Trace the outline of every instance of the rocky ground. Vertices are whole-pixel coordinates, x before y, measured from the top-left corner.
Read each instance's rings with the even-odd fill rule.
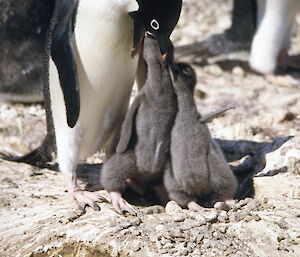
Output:
[[[219,211],[210,209],[197,213],[181,209],[175,202],[169,202],[166,207],[155,205],[144,206],[149,202],[137,197],[139,217],[121,216],[115,213],[109,203],[101,203],[101,212],[96,212],[88,208],[84,216],[72,211],[64,185],[62,175],[56,171],[55,165],[48,169],[40,169],[27,165],[0,160],[0,256],[171,256],[300,256],[300,109],[300,88],[279,87],[266,82],[264,77],[253,72],[248,67],[245,54],[232,54],[209,60],[207,66],[195,65],[198,77],[198,82],[195,97],[200,112],[205,113],[228,105],[237,107],[209,124],[214,137],[231,140],[270,141],[280,137],[295,136],[277,149],[265,155],[265,163],[259,163],[266,167],[254,176],[255,197],[240,200],[235,209],[228,211]],[[2,104],[0,108],[0,152],[22,154],[37,146],[42,139],[45,132],[43,107],[39,105],[16,105]],[[189,0],[185,2],[182,18],[173,36],[175,44],[179,45],[202,40],[212,34],[221,32],[230,25],[231,0],[208,1]],[[95,190],[101,189],[97,183],[99,177],[101,154],[89,159],[88,173],[85,165],[81,170],[83,182],[93,186]],[[292,43],[300,42],[299,25],[295,30]],[[292,52],[300,53],[297,45],[293,44]],[[107,197],[104,191],[99,192]]]

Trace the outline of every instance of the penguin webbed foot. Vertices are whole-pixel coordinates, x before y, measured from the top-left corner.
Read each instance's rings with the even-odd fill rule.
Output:
[[[118,213],[122,215],[124,215],[126,212],[132,215],[136,216],[138,212],[137,211],[134,207],[130,204],[122,197],[121,193],[112,191],[112,192],[109,193],[114,210]]]
[[[100,196],[95,192],[86,191],[78,189],[76,189],[69,194],[71,194],[72,202],[74,208],[78,209],[84,212],[85,212],[85,208],[88,206],[95,210],[96,211],[100,211],[101,209],[97,202],[107,202],[107,201],[104,197]]]

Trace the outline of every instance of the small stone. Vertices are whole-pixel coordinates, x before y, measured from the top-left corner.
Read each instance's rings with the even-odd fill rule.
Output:
[[[168,242],[163,246],[165,249],[168,248],[170,249],[174,247],[174,244],[170,243],[172,242]]]
[[[252,220],[252,216],[251,215],[247,215],[243,220],[246,222],[250,222]]]
[[[237,66],[232,69],[232,74],[240,77],[244,77],[245,76],[245,72],[243,68],[239,66]]]
[[[156,205],[154,206],[150,206],[145,208],[143,211],[145,214],[157,214],[162,213],[164,212],[164,208],[162,206],[158,206]]]
[[[255,214],[253,214],[252,217],[252,219],[256,221],[260,221],[261,219],[261,217],[259,215]]]
[[[165,212],[170,215],[172,215],[178,213],[182,213],[182,208],[174,201],[169,201],[166,206],[165,208]]]
[[[116,257],[120,256],[119,255],[119,253],[120,243],[116,240],[112,240],[109,244],[109,245],[112,249],[111,256]]]
[[[212,211],[211,213],[206,216],[206,221],[209,222],[215,222],[216,221],[218,216],[218,212],[216,211]]]
[[[250,212],[246,210],[241,211],[234,212],[229,216],[229,220],[232,222],[238,222],[242,220],[248,215],[250,214]]]
[[[217,65],[210,65],[208,66],[207,66],[203,69],[207,72],[212,75],[216,77],[218,77],[222,76],[223,72],[221,68]]]
[[[241,200],[236,204],[238,209],[239,208],[240,208],[246,205],[251,201],[254,200],[250,198],[246,198],[242,200]]]
[[[233,244],[232,243],[230,240],[226,239],[225,239],[221,241],[221,244],[227,247],[229,247]]]
[[[177,214],[173,216],[173,220],[176,222],[182,222],[186,219],[186,215],[182,214]]]
[[[190,253],[189,252],[187,248],[185,248],[181,250],[180,253],[181,255],[186,256]]]
[[[197,236],[195,241],[198,243],[201,243],[203,241],[204,237],[205,236],[201,234]]]
[[[227,236],[231,238],[234,238],[236,235],[235,228],[233,227],[228,227],[226,233]]]
[[[211,244],[212,240],[208,239],[203,239],[203,247],[206,248],[211,248],[212,245]]]
[[[142,221],[139,217],[135,217],[130,220],[130,225],[133,226],[139,226],[142,222]]]
[[[193,228],[197,225],[192,219],[186,218],[188,219],[185,219],[181,228],[183,229],[181,230],[189,230]]]
[[[135,242],[134,240],[130,246],[130,249],[134,252],[136,252],[140,250],[141,248],[141,243],[139,241],[135,240]]]
[[[260,206],[260,202],[258,200],[254,200],[253,198],[253,200],[249,202],[246,206],[246,209],[250,211],[253,210],[254,210]]]
[[[277,236],[277,241],[280,242],[286,238],[284,234],[283,233],[279,233]]]
[[[214,204],[214,208],[217,210],[228,210],[231,208],[224,202],[218,202]]]
[[[160,224],[161,225],[157,225],[155,228],[156,231],[158,232],[162,232],[166,229],[164,225]]]
[[[141,234],[140,231],[139,231],[135,229],[136,230],[131,231],[133,230],[130,230],[132,235],[135,236],[139,236]]]
[[[219,226],[219,229],[221,233],[225,234],[227,230],[227,226],[223,226],[225,225],[221,226],[223,225]]]
[[[224,222],[228,221],[229,217],[226,211],[221,211],[218,216],[218,221],[222,223],[226,223]]]
[[[202,99],[204,99],[206,97],[206,93],[203,91],[199,89],[196,89],[194,94],[195,94],[196,97]]]

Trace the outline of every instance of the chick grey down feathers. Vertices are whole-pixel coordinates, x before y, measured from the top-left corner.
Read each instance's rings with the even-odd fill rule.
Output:
[[[140,178],[145,181],[154,181],[161,178],[168,155],[168,151],[170,146],[170,138],[169,134],[172,128],[176,116],[177,108],[176,96],[173,89],[168,69],[162,65],[158,43],[153,37],[146,36],[144,44],[144,56],[147,66],[147,79],[145,84],[131,106],[122,125],[121,135],[119,143],[117,147],[117,151],[103,166],[101,182],[106,190],[111,193],[116,192],[121,193],[125,188],[125,180],[129,178]],[[115,209],[119,212],[126,211],[126,207],[119,209]],[[113,205],[116,206],[117,199],[112,199]]]
[[[223,201],[232,200],[237,188],[237,182],[225,159],[221,150],[218,145],[214,142],[207,126],[203,120],[201,123],[201,116],[198,112],[193,97],[193,92],[196,80],[194,71],[188,64],[178,64],[176,68],[172,70],[173,85],[177,95],[178,107],[178,111],[174,125],[171,134],[171,164],[166,169],[164,176],[164,182],[170,198],[182,206],[186,207],[192,202],[196,202],[199,197],[209,194],[216,194],[217,199]]]

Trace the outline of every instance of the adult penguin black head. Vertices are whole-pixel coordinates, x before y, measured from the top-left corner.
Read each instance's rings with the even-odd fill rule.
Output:
[[[182,0],[137,0],[140,8],[136,11],[128,14],[133,18],[134,22],[134,49],[136,49],[141,43],[144,37],[146,31],[157,39],[159,43],[160,49],[162,55],[166,54],[169,46],[169,38],[177,23],[179,19],[181,11],[182,4]]]

